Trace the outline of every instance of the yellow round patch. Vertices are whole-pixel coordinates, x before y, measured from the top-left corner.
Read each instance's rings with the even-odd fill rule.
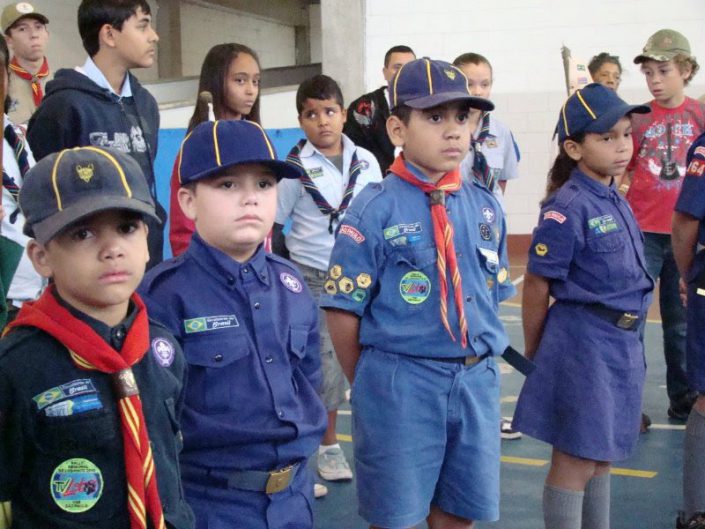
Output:
[[[331,279],[329,279],[325,282],[324,287],[325,291],[330,295],[333,295],[337,293],[338,289],[335,281]]]
[[[334,265],[329,269],[329,274],[332,279],[339,279],[342,275],[342,267],[339,265]]]
[[[503,283],[507,280],[508,274],[508,272],[506,268],[502,267],[498,272],[497,276],[497,280],[501,283]]]
[[[548,252],[548,246],[542,243],[539,243],[535,245],[535,253],[539,256],[545,256]]]
[[[340,291],[346,294],[349,294],[353,292],[355,288],[355,286],[351,278],[346,277],[342,277],[339,281],[338,285],[340,289]]]
[[[371,277],[369,274],[365,273],[360,273],[357,277],[356,279],[357,285],[361,288],[365,289],[369,287],[371,283]]]

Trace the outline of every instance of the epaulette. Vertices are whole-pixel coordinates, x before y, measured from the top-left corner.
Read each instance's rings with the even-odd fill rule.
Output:
[[[376,182],[370,183],[355,197],[355,208],[357,211],[359,216],[362,216],[364,212],[374,200],[381,196],[385,191],[383,182]]]
[[[183,264],[185,259],[184,254],[183,254],[166,261],[161,262],[155,267],[148,271],[143,280],[141,287],[148,290],[157,282],[165,278],[170,276],[172,272],[176,270]]]
[[[297,276],[301,274],[299,270],[294,263],[287,259],[283,257],[273,253],[267,253],[266,258],[284,266],[295,272],[296,272]]]
[[[549,202],[558,207],[564,208],[568,207],[575,198],[579,195],[581,190],[579,186],[572,182],[568,182],[560,188]]]
[[[6,329],[0,341],[0,359],[3,358],[14,350],[20,345],[27,341],[36,339],[37,335],[49,337],[49,336],[43,331],[36,327],[28,326],[20,326],[7,331]]]

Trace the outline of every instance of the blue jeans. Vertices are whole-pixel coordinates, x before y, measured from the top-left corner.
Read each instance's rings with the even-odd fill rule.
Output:
[[[644,249],[647,269],[652,278],[659,281],[659,303],[662,321],[664,354],[666,365],[666,382],[669,401],[673,404],[690,392],[686,371],[686,311],[680,300],[679,291],[679,281],[680,277],[673,254],[670,234],[662,234],[645,232]]]

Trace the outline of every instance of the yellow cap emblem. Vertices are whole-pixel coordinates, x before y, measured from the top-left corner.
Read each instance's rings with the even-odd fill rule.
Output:
[[[91,180],[94,174],[94,166],[92,163],[85,166],[77,165],[76,168],[76,172],[80,179],[87,183]]]
[[[451,81],[455,79],[456,75],[456,73],[454,70],[450,69],[451,70],[444,70],[444,72],[446,75]]]

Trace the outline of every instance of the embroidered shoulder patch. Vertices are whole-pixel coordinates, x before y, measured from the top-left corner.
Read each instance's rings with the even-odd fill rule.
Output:
[[[566,216],[556,211],[551,210],[544,213],[543,218],[543,220],[553,220],[559,223],[560,224],[564,223],[566,219]]]
[[[340,225],[339,233],[342,235],[349,236],[355,243],[359,244],[365,241],[365,236],[358,230],[352,226],[345,224]]]

